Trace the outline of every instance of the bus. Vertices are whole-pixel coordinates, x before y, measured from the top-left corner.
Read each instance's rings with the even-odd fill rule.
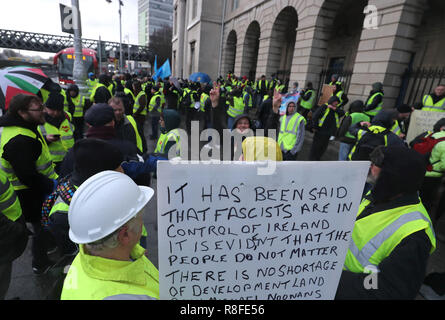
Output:
[[[74,48],[70,47],[62,50],[55,55],[53,62],[56,67],[58,75],[59,83],[65,86],[74,83],[73,78],[73,69],[75,57]],[[84,48],[82,49],[84,65],[87,74],[93,72],[91,73],[98,74],[98,61],[95,50]]]

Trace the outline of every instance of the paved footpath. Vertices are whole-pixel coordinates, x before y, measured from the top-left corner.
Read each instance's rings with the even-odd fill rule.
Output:
[[[13,299],[18,298],[24,300],[32,300],[59,299],[60,292],[63,281],[63,267],[58,267],[51,269],[46,275],[37,276],[33,274],[31,266],[31,241],[29,241],[27,249],[21,257],[14,261],[11,284],[6,299]],[[144,223],[148,233],[147,244],[147,256],[157,268],[158,266],[158,254],[157,221],[156,180],[152,179],[152,187],[155,191],[155,196],[146,207],[144,217]],[[427,271],[427,274],[433,272],[445,272],[445,244],[443,240],[445,236],[445,218],[440,221],[439,226],[435,232],[442,237],[442,241],[437,242],[437,250],[430,258]],[[336,160],[338,155],[338,143],[332,141],[328,150],[323,158],[323,161]],[[312,140],[312,135],[308,133],[302,150],[299,156],[299,160],[307,160]],[[149,139],[149,135],[147,132],[146,136],[149,150],[154,150],[154,142]],[[151,128],[151,124],[147,121],[145,128]],[[419,295],[417,299],[423,299]]]

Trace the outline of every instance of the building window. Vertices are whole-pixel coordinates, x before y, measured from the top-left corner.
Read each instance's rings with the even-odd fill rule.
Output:
[[[189,72],[190,76],[192,74],[195,68],[194,64],[195,60],[195,43],[196,43],[195,41],[190,43],[190,57]]]
[[[197,1],[199,0],[192,0],[192,5],[191,16],[192,20],[196,18],[197,14]]]
[[[232,11],[236,10],[239,6],[239,0],[232,0]]]
[[[178,30],[177,28],[177,24],[178,22],[177,23],[178,17],[177,12],[177,8],[175,8],[174,13],[174,17],[173,30],[173,34],[176,35]]]

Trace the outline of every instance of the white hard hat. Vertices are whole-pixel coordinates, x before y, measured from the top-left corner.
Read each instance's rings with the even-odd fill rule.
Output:
[[[122,226],[136,215],[148,202],[154,194],[154,189],[143,186],[138,186],[131,178],[124,174],[114,171],[103,171],[87,179],[75,192],[69,207],[68,218],[70,227],[69,236],[72,241],[79,244],[91,243],[104,238],[112,233]]]

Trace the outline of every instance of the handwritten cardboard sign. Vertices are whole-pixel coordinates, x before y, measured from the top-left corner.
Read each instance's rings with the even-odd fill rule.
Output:
[[[319,100],[318,105],[321,106],[328,102],[329,98],[333,95],[334,90],[334,86],[331,86],[327,84],[324,84],[322,88],[322,93]]]
[[[406,140],[408,143],[415,139],[419,135],[424,132],[428,131],[432,131],[434,126],[436,122],[445,117],[445,112],[424,111],[420,110],[415,110],[411,115],[410,122],[407,134]]]
[[[158,235],[160,286],[160,299],[252,299],[256,300],[291,299],[334,299],[369,167],[369,162],[278,162],[275,173],[268,176],[256,174],[261,163],[238,162],[215,164],[158,162]]]

